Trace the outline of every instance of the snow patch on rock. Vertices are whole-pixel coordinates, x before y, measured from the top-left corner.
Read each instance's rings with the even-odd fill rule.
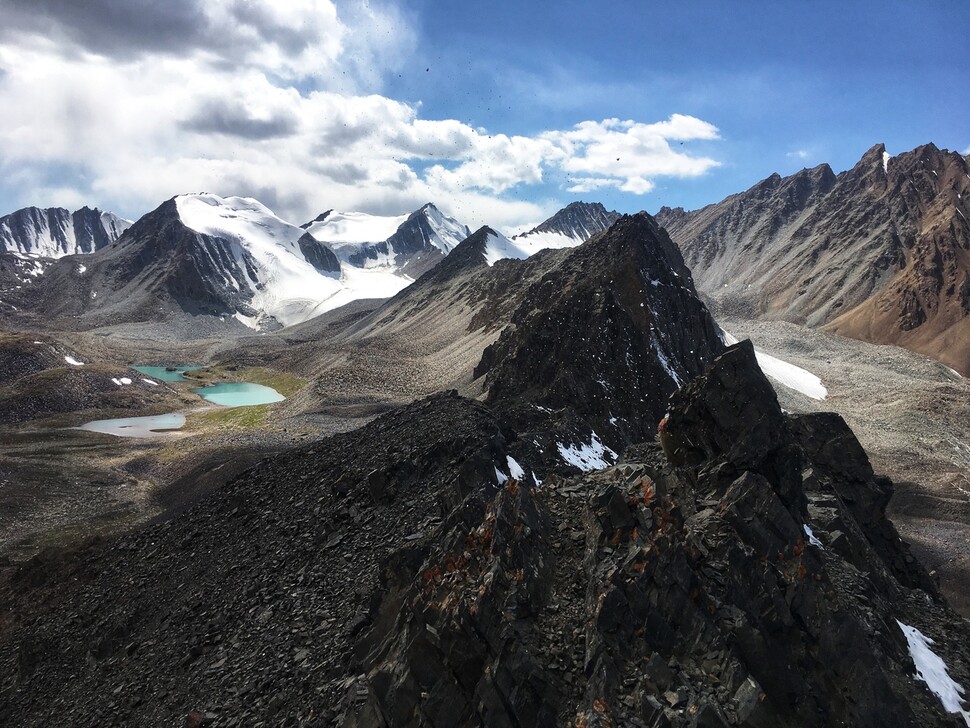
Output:
[[[897,620],[897,624],[907,640],[910,655],[916,668],[916,679],[924,682],[930,690],[940,701],[947,713],[960,714],[968,727],[970,725],[970,712],[963,707],[964,687],[956,682],[949,676],[946,664],[931,648],[935,641],[927,637],[916,628],[905,624]]]
[[[582,443],[577,446],[571,444],[567,446],[561,443],[557,443],[557,447],[561,456],[565,462],[576,467],[585,472],[601,469],[608,467],[618,458],[617,453],[602,443],[597,434],[593,431],[589,445]]]
[[[827,389],[820,378],[807,370],[785,361],[756,350],[756,355],[759,366],[765,375],[783,385],[816,400],[824,400],[827,396]],[[727,345],[732,345],[738,343],[738,339],[720,328],[721,340]]]

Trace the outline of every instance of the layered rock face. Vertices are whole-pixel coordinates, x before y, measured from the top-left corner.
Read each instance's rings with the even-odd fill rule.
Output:
[[[730,313],[783,319],[815,326],[871,342],[896,344],[931,356],[966,374],[970,373],[970,164],[966,157],[928,145],[891,158],[881,144],[870,149],[853,169],[836,175],[827,164],[783,178],[775,174],[746,191],[696,211],[662,208],[656,217],[681,247],[699,288]]]
[[[552,243],[568,239],[577,244],[584,242],[594,235],[607,229],[622,216],[618,212],[608,210],[600,203],[588,203],[579,201],[571,203],[538,226],[520,235],[515,236],[516,239],[529,239],[546,240]]]

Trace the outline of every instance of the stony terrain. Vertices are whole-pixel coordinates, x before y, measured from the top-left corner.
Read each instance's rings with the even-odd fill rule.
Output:
[[[546,471],[498,484],[495,467],[520,454],[517,438],[484,406],[447,393],[392,412],[359,430],[269,459],[181,515],[115,541],[70,554],[45,556],[3,574],[2,675],[0,719],[22,725],[349,725],[776,725],[953,725],[935,698],[917,681],[897,619],[929,635],[957,681],[970,679],[966,624],[946,608],[883,514],[892,483],[874,476],[848,428],[830,415],[784,417],[749,348],[739,344],[671,402],[669,457],[652,445],[630,449],[626,465],[578,478]],[[811,544],[803,525],[810,524],[819,544]]]

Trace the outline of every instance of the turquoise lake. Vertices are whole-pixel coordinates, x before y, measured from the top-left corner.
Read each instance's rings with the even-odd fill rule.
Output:
[[[286,398],[274,389],[263,385],[248,383],[227,382],[205,387],[193,388],[191,391],[201,396],[207,401],[224,406],[231,407],[247,406],[272,403],[284,400]]]
[[[131,368],[145,375],[161,381],[169,382],[188,381],[181,375],[186,372],[203,368],[198,365],[172,365],[171,367],[159,366],[133,365]]]

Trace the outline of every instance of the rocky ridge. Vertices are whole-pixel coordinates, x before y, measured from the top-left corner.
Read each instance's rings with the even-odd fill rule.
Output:
[[[931,356],[966,374],[970,374],[970,195],[970,164],[964,156],[928,145],[891,157],[880,143],[868,151],[852,169],[836,175],[826,164],[783,178],[775,174],[746,191],[696,211],[662,208],[656,217],[682,249],[700,291],[732,315],[761,316],[808,324],[871,342],[896,344]]]
[[[345,726],[434,725],[728,726],[733,725],[954,725],[935,697],[915,681],[906,639],[896,620],[933,633],[953,677],[967,675],[966,624],[949,611],[884,516],[890,482],[875,478],[861,449],[844,423],[832,415],[785,417],[755,362],[753,349],[746,343],[730,348],[707,373],[671,398],[669,458],[655,444],[630,449],[619,466],[574,479],[550,478],[538,488],[530,476],[507,483],[495,497],[472,495],[441,527],[433,547],[410,580],[402,579],[398,562],[384,571],[382,596],[370,632],[357,647],[359,678],[349,682]]]
[[[485,376],[486,402],[508,417],[518,430],[534,432],[539,449],[556,448],[556,439],[537,433],[545,429],[571,430],[574,438],[588,442],[592,434],[615,450],[652,436],[671,392],[700,373],[723,347],[715,323],[695,293],[691,277],[676,247],[648,214],[620,217],[608,230],[564,255],[558,264],[527,288],[497,341],[485,349],[474,376]]]

